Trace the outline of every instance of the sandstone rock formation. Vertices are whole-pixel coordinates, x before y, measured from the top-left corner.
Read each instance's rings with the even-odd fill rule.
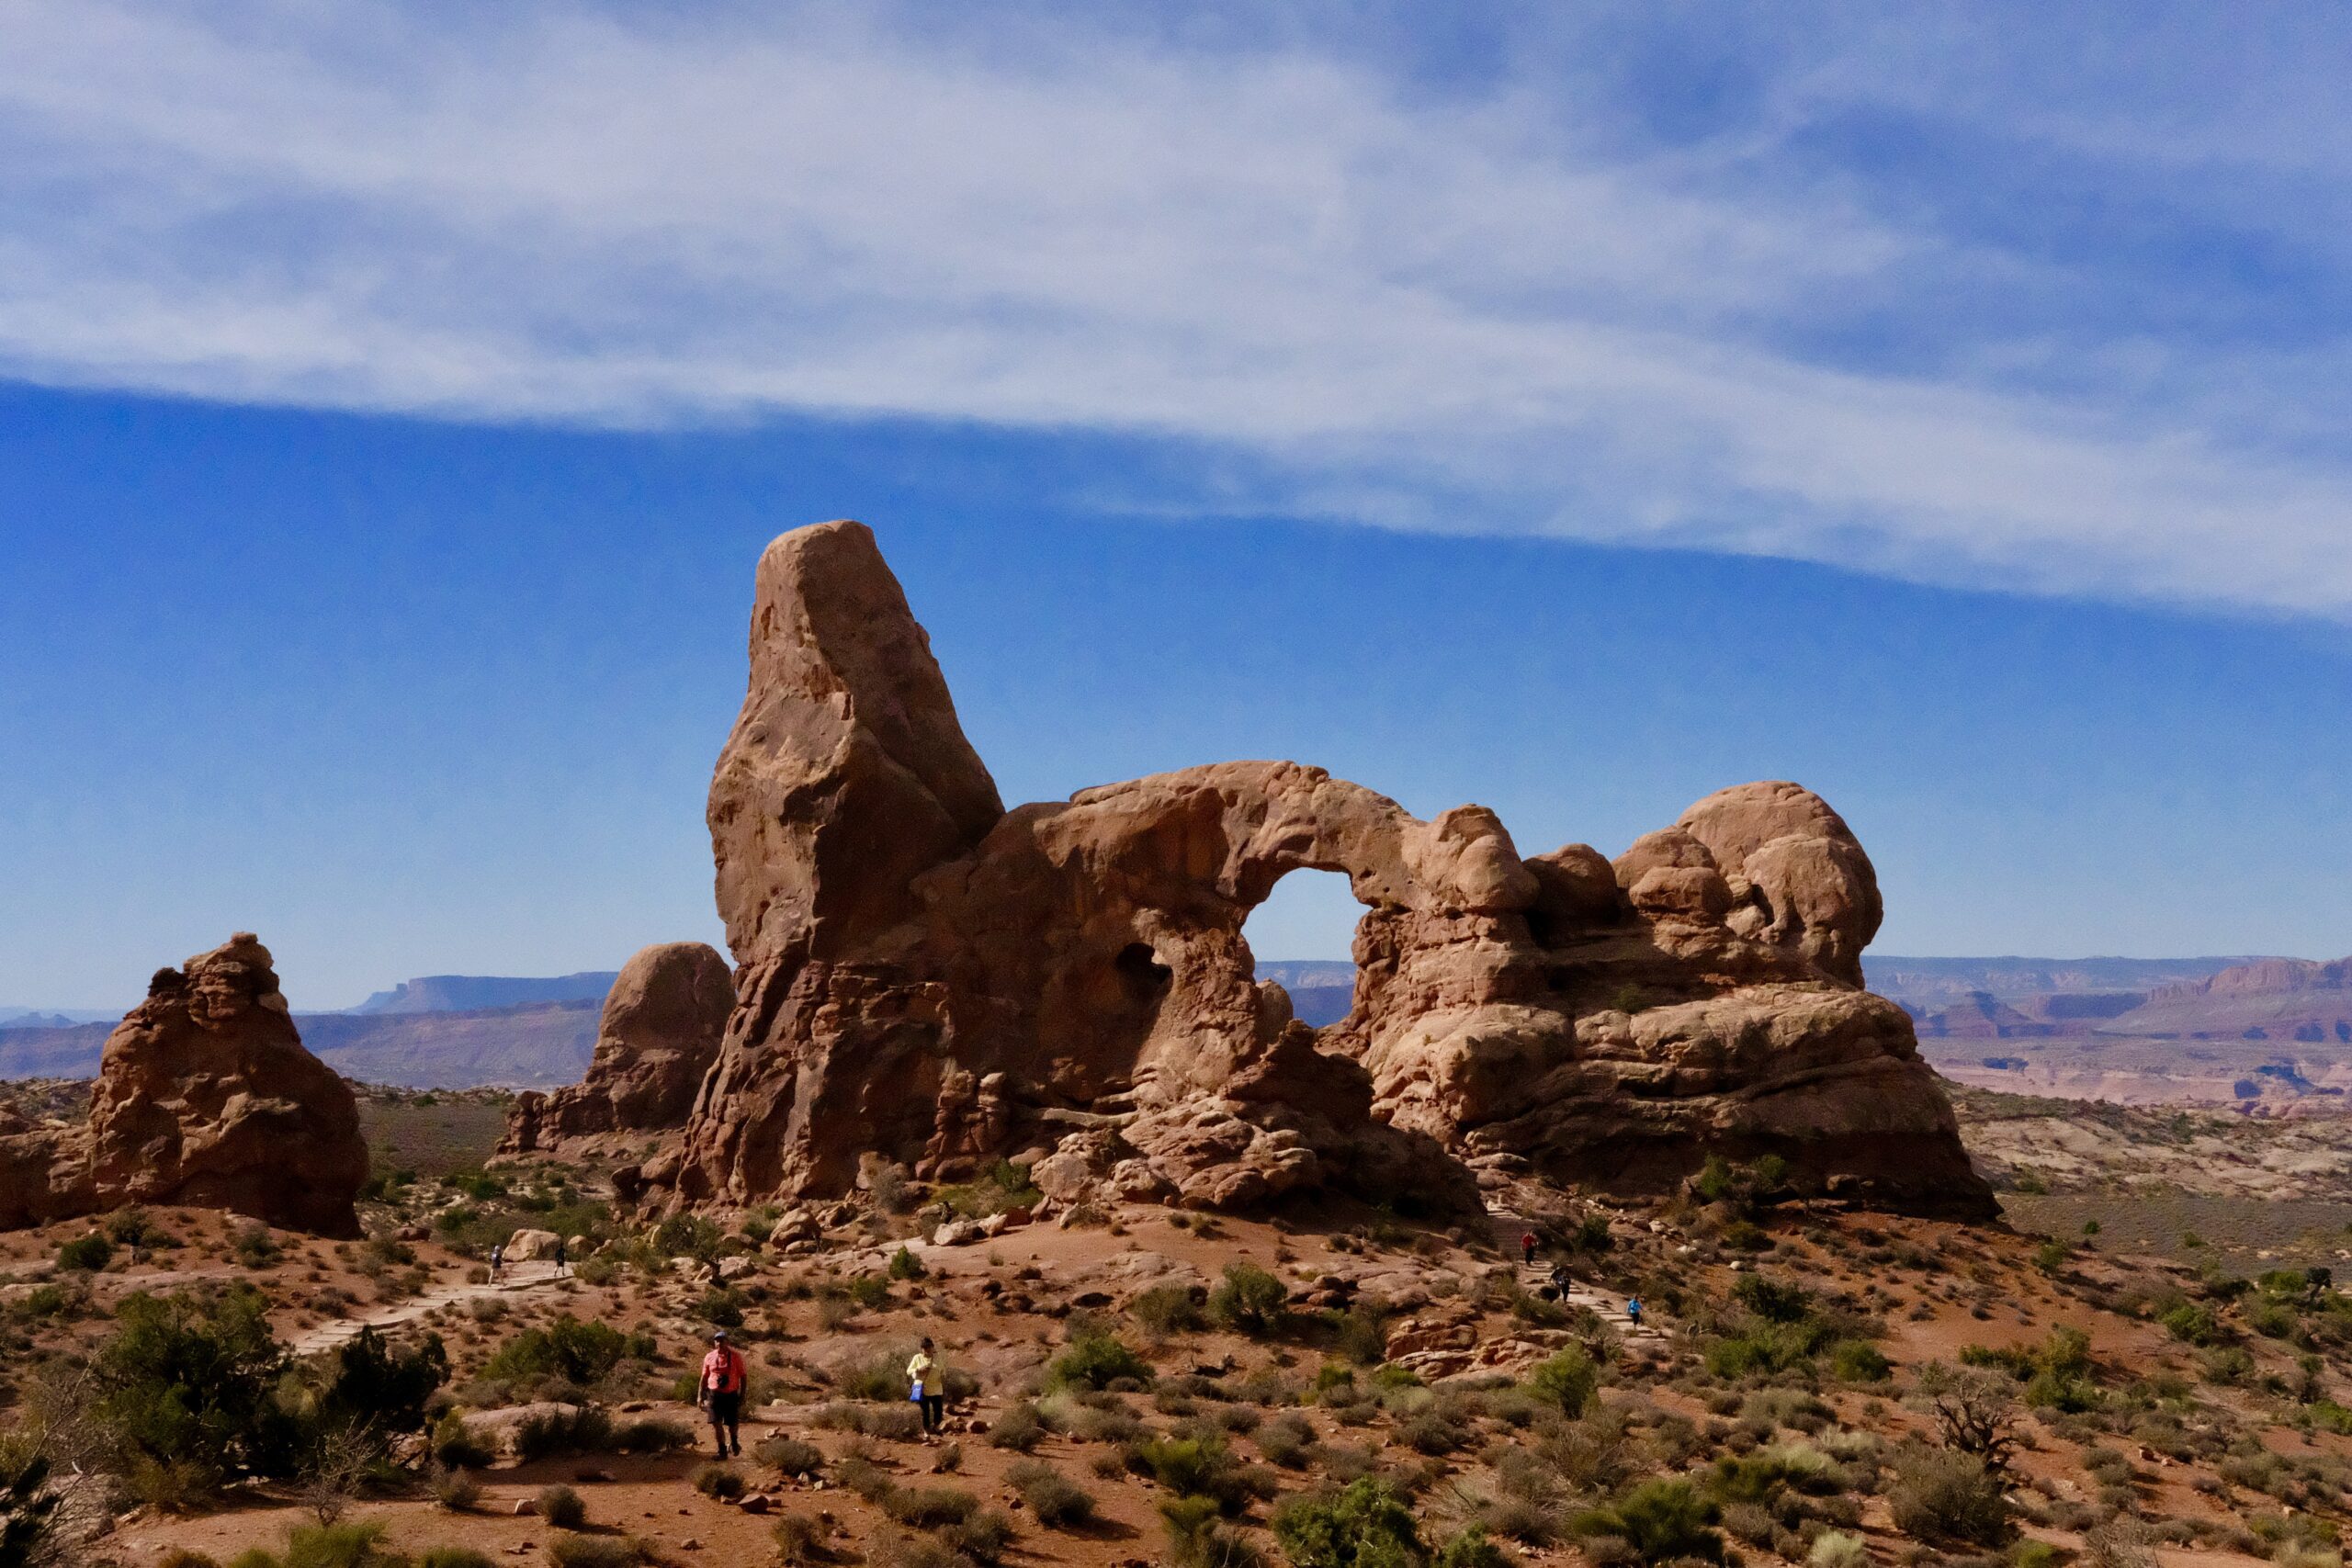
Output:
[[[629,1178],[673,1203],[844,1192],[870,1151],[944,1179],[1025,1153],[1049,1189],[1229,1207],[1324,1185],[1443,1208],[1473,1201],[1466,1159],[1503,1179],[1523,1171],[1623,1190],[1667,1186],[1713,1155],[1783,1156],[1801,1184],[1909,1208],[1992,1213],[1901,1010],[1860,989],[1860,956],[1881,918],[1871,863],[1835,811],[1793,784],[1724,790],[1611,862],[1581,844],[1524,861],[1491,811],[1464,806],[1424,823],[1372,791],[1292,762],[1229,762],[1115,784],[1008,812],[962,731],[926,638],[865,527],[839,522],[785,535],[763,557],[752,630],[752,687],[715,775],[709,807],[719,907],[739,964],[734,1015],[679,1145]],[[1354,1010],[1320,1033],[1297,1021],[1280,986],[1257,981],[1241,924],[1283,874],[1306,867],[1344,872],[1363,904]]]
[[[499,1152],[514,1154],[551,1148],[563,1140],[616,1133],[675,1129],[683,1125],[719,1047],[734,1001],[732,972],[726,960],[705,943],[675,942],[649,946],[631,957],[606,995],[591,1066],[582,1083],[545,1095],[527,1091],[517,1098]]]
[[[351,1089],[302,1046],[266,948],[250,933],[237,933],[227,944],[153,976],[147,999],[125,1017],[106,1043],[87,1128],[0,1129],[0,1224],[22,1226],[140,1202],[222,1208],[285,1227],[339,1236],[358,1234],[354,1203],[368,1166]]]

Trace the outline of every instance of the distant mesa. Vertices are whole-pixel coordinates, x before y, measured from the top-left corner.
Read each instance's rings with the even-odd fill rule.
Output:
[[[708,806],[719,908],[737,962],[727,1028],[685,1120],[627,1180],[653,1205],[730,1204],[847,1192],[875,1156],[947,1180],[1017,1157],[1053,1200],[1104,1196],[1227,1209],[1325,1189],[1432,1211],[1475,1209],[1479,1189],[1532,1176],[1627,1192],[1668,1190],[1713,1157],[1781,1156],[1792,1190],[1963,1217],[1996,1213],[1902,1009],[1863,989],[1860,956],[1882,916],[1871,862],[1832,808],[1793,783],[1750,784],[1710,796],[1611,862],[1582,844],[1524,859],[1491,810],[1465,805],[1424,822],[1374,792],[1292,761],[1228,761],[1008,809],[962,728],[927,638],[865,527],[838,522],[784,535],[758,567],[747,698],[717,766]],[[1241,927],[1283,875],[1306,868],[1344,873],[1363,908],[1351,965],[1278,978],[1257,965]],[[1326,996],[1321,1029],[1304,1018],[1290,986]]]
[[[355,1098],[347,1086],[305,1048],[278,984],[271,955],[252,933],[238,933],[220,947],[154,974],[147,998],[130,1012],[105,1041],[86,1127],[32,1126],[14,1118],[0,1123],[0,1226],[14,1228],[139,1203],[219,1208],[285,1227],[336,1236],[356,1235],[356,1198],[368,1168]]]
[[[583,972],[555,977],[516,977],[449,975],[423,976],[406,980],[389,990],[377,992],[348,1011],[361,1015],[464,1011],[560,1002],[602,1003],[617,977],[616,972]]]

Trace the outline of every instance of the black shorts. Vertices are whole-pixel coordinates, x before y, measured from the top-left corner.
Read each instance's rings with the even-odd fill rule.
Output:
[[[709,1419],[714,1426],[724,1425],[731,1427],[739,1424],[743,1395],[739,1392],[715,1392],[708,1395]]]

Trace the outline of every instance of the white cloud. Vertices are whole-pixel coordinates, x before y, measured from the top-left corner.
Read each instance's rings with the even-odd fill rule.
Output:
[[[500,420],[659,424],[808,411],[1146,433],[1246,460],[1253,504],[1326,510],[1394,526],[1554,532],[1830,559],[1906,575],[2342,615],[2352,607],[2352,466],[2301,391],[2341,380],[2342,354],[2167,341],[2001,313],[2000,290],[2091,288],[2061,265],[1922,220],[1891,220],[1849,179],[1772,160],[1849,71],[1813,62],[1749,141],[1642,145],[1555,82],[1409,96],[1371,65],[1301,47],[1217,53],[1070,33],[995,50],[832,22],[713,21],[652,29],[537,8],[448,32],[448,14],[294,5],[222,11],[77,0],[0,8],[0,372],[46,383]],[[2241,392],[2184,394],[2210,366],[2227,366]],[[1894,344],[1876,357],[1816,345],[1876,333]]]

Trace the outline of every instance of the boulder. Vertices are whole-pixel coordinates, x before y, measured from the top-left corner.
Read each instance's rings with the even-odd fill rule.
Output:
[[[1104,786],[1008,811],[959,726],[944,677],[868,530],[841,522],[785,535],[762,558],[752,624],[750,690],[715,771],[708,808],[719,904],[739,966],[732,1015],[673,1155],[642,1168],[649,1201],[735,1205],[850,1194],[863,1158],[891,1159],[925,1179],[962,1180],[1018,1152],[1051,1149],[1032,1175],[1057,1203],[1114,1200],[1239,1210],[1326,1190],[1441,1213],[1480,1206],[1471,1165],[1629,1191],[1667,1191],[1712,1156],[1784,1158],[1795,1190],[1962,1216],[1996,1213],[1901,1011],[1861,990],[1860,958],[1883,912],[1871,864],[1837,812],[1794,783],[1761,782],[1712,795],[1611,863],[1582,843],[1525,860],[1493,811],[1465,805],[1423,821],[1374,791],[1291,761],[1224,762]],[[1242,923],[1283,875],[1303,868],[1342,871],[1362,905],[1352,1011],[1322,1031],[1298,1021],[1282,987],[1257,980]]]
[[[514,1154],[553,1149],[568,1139],[671,1130],[682,1127],[718,1048],[734,1002],[732,971],[722,955],[702,942],[671,942],[643,948],[625,964],[605,1001],[591,1065],[582,1083],[545,1094],[528,1090],[518,1096],[498,1152]]]
[[[507,1238],[503,1257],[506,1262],[534,1261],[552,1258],[561,1239],[556,1233],[540,1229],[526,1229],[514,1230]]]
[[[303,1047],[266,947],[251,933],[238,933],[225,945],[153,976],[146,1000],[126,1016],[104,1045],[89,1126],[90,1168],[96,1205],[175,1204],[224,1209],[286,1228],[340,1237],[359,1234],[354,1203],[369,1165],[350,1087]]]

